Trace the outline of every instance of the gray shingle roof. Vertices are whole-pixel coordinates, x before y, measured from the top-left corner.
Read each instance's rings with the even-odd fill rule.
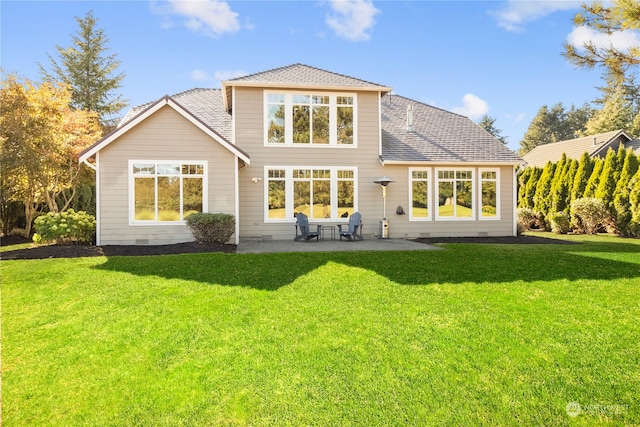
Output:
[[[323,86],[348,87],[359,88],[376,89],[384,91],[389,89],[388,87],[367,81],[298,63],[253,74],[229,80],[225,83],[231,85],[239,83],[284,84],[294,86],[310,86],[314,87]]]
[[[621,140],[626,146],[630,138],[622,130],[616,130],[595,135],[557,142],[538,146],[523,156],[523,158],[529,166],[544,167],[548,161],[555,162],[559,161],[564,153],[568,158],[575,159],[579,159],[586,151],[591,157],[598,156],[604,156],[609,147],[616,151]]]
[[[522,163],[522,159],[507,147],[475,123],[466,117],[437,108],[397,95],[385,95],[382,100],[382,160],[397,162],[440,162],[444,163],[475,162]],[[413,105],[413,131],[407,131],[407,109],[409,105]]]

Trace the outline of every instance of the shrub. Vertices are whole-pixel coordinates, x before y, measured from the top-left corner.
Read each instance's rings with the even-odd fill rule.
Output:
[[[574,216],[573,221],[576,226],[587,234],[596,234],[605,221],[608,219],[609,214],[604,202],[602,200],[594,198],[581,198],[572,202],[571,210],[572,210]]]
[[[539,219],[537,213],[531,209],[527,208],[518,208],[517,211],[517,221],[518,229],[529,230],[537,227],[539,223]]]
[[[185,222],[192,232],[196,240],[201,243],[217,243],[224,244],[228,242],[235,230],[235,219],[233,215],[221,213],[193,213],[185,218]]]
[[[91,241],[96,229],[96,221],[94,216],[88,214],[84,211],[75,212],[72,208],[62,213],[54,213],[50,212],[35,219],[34,226],[36,233],[33,237],[34,243],[55,242],[59,244],[65,244]]]
[[[566,212],[560,211],[550,215],[549,218],[552,232],[559,234],[567,234],[571,229],[570,217]]]

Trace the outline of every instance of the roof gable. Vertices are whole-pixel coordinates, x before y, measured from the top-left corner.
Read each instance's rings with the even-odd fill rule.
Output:
[[[391,91],[390,87],[310,66],[298,63],[252,74],[223,82],[222,87],[225,92],[225,107],[229,110],[232,104],[232,86],[281,88],[290,88],[350,90],[373,91],[387,93]]]
[[[79,162],[84,162],[101,150],[116,140],[162,108],[168,106],[177,112],[217,142],[222,145],[247,164],[251,162],[248,154],[233,144],[200,117],[195,115],[184,107],[170,96],[166,96],[151,104],[147,104],[141,107],[135,108],[123,120],[120,126],[97,142],[80,153]]]

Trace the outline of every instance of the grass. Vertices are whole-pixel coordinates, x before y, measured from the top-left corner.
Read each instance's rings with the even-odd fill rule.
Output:
[[[121,257],[2,262],[3,412],[5,425],[123,425],[275,425],[381,425],[640,425],[640,240],[577,236],[578,245],[446,245],[446,251],[260,254],[202,254],[153,257]],[[568,403],[577,401],[583,410],[577,417],[567,416]]]

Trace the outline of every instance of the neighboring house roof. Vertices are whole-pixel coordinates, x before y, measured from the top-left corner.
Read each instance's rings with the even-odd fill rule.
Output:
[[[160,109],[165,106],[169,106],[226,148],[243,161],[248,164],[250,163],[250,156],[231,142],[231,117],[221,108],[222,100],[220,90],[204,89],[194,89],[172,96],[166,96],[155,102],[132,108],[116,129],[91,146],[80,153],[79,162],[84,162],[115,140]]]
[[[232,102],[231,90],[233,86],[257,87],[321,89],[350,90],[373,91],[387,93],[391,91],[390,87],[325,70],[298,63],[240,77],[222,82],[222,86],[225,96],[226,109],[230,110]]]
[[[572,159],[579,159],[586,152],[592,157],[601,157],[605,155],[609,148],[617,150],[620,143],[623,143],[626,147],[632,139],[622,129],[585,137],[577,138],[538,146],[523,156],[524,161],[530,166],[544,167],[548,161],[555,162],[560,160],[563,154]]]
[[[414,163],[418,164],[429,163],[460,163],[464,162],[521,164],[523,160],[502,143],[468,118],[454,113],[430,106],[398,95],[387,95],[381,99],[382,115],[382,148],[381,159],[383,163]],[[410,104],[413,108],[413,124],[412,131],[407,131],[407,111]]]

